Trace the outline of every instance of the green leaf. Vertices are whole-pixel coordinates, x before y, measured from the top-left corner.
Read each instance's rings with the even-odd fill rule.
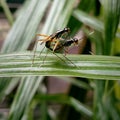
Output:
[[[88,107],[84,105],[80,102],[72,97],[67,96],[62,94],[55,94],[53,95],[38,95],[34,98],[37,98],[37,100],[41,100],[42,103],[42,101],[45,102],[43,101],[55,102],[63,104],[67,104],[73,106],[71,107],[75,108],[75,110],[83,114],[89,116],[87,117],[92,117],[93,113],[92,112]]]
[[[86,25],[87,25],[96,30],[100,32],[103,32],[104,28],[103,23],[99,20],[93,17],[92,17],[88,14],[80,10],[76,10],[73,12],[73,16]]]
[[[111,54],[112,48],[112,43],[116,33],[117,28],[119,23],[120,17],[120,0],[107,0],[103,2],[104,12],[105,25],[104,23],[105,30],[104,35],[105,43],[104,54],[107,55]]]
[[[9,115],[9,119],[12,120],[17,120],[21,119],[21,114],[22,116],[25,112],[27,107],[29,106],[30,102],[34,95],[36,91],[36,90],[41,82],[42,82],[42,79],[39,79],[39,81],[37,76],[35,80],[35,77],[28,76],[30,77],[23,77],[22,79],[16,95],[14,99],[14,101],[11,108]],[[32,92],[31,90],[32,88]],[[19,113],[18,111],[19,109]]]
[[[44,14],[46,8],[48,4],[48,0],[46,2],[42,1],[38,2],[33,0],[32,1],[28,3],[26,9],[23,11],[22,12],[17,19],[14,24],[6,39],[4,43],[1,51],[2,53],[16,51],[21,51],[27,49],[30,44],[30,43],[35,35],[36,31],[41,20]],[[39,9],[41,9],[41,12],[39,12]],[[44,7],[43,5],[44,3]],[[34,24],[33,22],[34,20]]]
[[[81,0],[79,6],[77,7],[81,10],[88,12],[90,12],[91,9],[94,9],[95,5],[95,0],[91,0],[91,2],[88,1],[90,0]],[[88,3],[89,3],[89,4],[88,5]]]
[[[75,0],[70,0],[68,1],[67,1],[62,11],[60,16],[58,17],[60,17],[59,21],[59,25],[58,23],[57,26],[59,28],[67,27],[66,26],[70,18],[73,11],[74,6],[73,5],[75,2]]]
[[[5,0],[1,0],[0,3],[0,4],[2,7],[4,11],[10,25],[12,25],[14,20],[11,12],[8,6],[6,1]]]
[[[65,77],[59,76],[61,77],[57,76],[57,78],[59,78],[74,85],[81,88],[85,89],[89,89],[87,90],[92,89],[90,85],[82,81],[78,80],[77,80],[74,78],[67,77],[63,76]]]
[[[41,54],[40,58],[39,55],[39,53],[37,54],[34,62],[34,64],[31,68],[31,64],[33,55],[29,53],[26,53],[22,54],[11,54],[1,55],[0,60],[0,76],[10,77],[11,76],[21,76],[26,75],[24,76],[30,75],[39,76],[41,75],[46,76],[50,75],[57,76],[73,76],[90,78],[103,79],[119,80],[120,78],[120,61],[119,57],[102,56],[90,55],[67,55],[67,58],[69,59],[64,58],[61,54],[56,54],[60,57],[59,58],[54,55],[49,54],[44,62],[44,65],[43,63],[43,59],[46,55],[45,54]],[[40,68],[39,66],[42,64],[43,64]],[[55,62],[58,60],[59,60],[57,63]]]

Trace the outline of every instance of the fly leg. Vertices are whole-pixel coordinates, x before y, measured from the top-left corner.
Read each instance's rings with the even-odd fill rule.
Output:
[[[36,40],[38,41],[42,41],[41,44],[45,43],[46,42],[51,40],[51,37],[47,35],[43,34],[37,34],[37,36],[41,36],[45,38],[44,39]]]

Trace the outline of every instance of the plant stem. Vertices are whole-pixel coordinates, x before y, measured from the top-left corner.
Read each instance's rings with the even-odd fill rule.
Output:
[[[10,11],[8,6],[5,0],[1,0],[0,2],[3,9],[7,18],[10,25],[12,25],[14,21],[12,14]]]

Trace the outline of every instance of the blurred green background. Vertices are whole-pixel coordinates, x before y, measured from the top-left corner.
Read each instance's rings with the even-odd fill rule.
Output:
[[[0,60],[0,120],[74,120],[120,120],[120,57],[120,24],[119,26],[120,18],[120,0],[0,0],[0,45],[1,49]],[[34,54],[34,47],[37,39],[36,34],[40,33],[49,35],[68,26],[71,30],[70,37],[76,37],[80,39],[78,46],[70,47],[69,52],[66,56],[77,66],[64,65],[62,61],[51,52],[49,54],[41,67],[38,66],[43,63],[43,58],[46,54],[45,50],[39,57],[40,50],[45,46],[38,43],[37,50],[34,60],[34,64],[31,68],[32,61]],[[68,62],[62,55],[58,54],[63,59]]]

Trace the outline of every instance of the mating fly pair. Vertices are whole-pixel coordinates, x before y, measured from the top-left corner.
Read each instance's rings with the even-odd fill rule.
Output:
[[[65,60],[63,59],[56,54],[56,52],[59,52],[61,50],[65,52],[66,54],[67,52],[66,48],[70,47],[72,44],[77,45],[78,43],[78,39],[76,38],[71,38],[69,39],[67,38],[70,31],[70,28],[65,28],[62,30],[60,30],[55,33],[52,34],[48,36],[48,35],[41,34],[37,34],[37,36],[45,37],[43,39],[37,40],[37,43],[35,44],[38,45],[37,44],[40,40],[41,44],[45,43],[45,47],[49,50],[53,52],[53,54],[54,54],[60,59],[63,61]],[[64,55],[62,56],[75,66],[73,62],[70,60]],[[33,57],[32,65],[33,65],[34,59]],[[44,61],[47,55],[46,55],[43,61],[44,64]],[[40,54],[41,54],[43,50],[41,50]],[[35,51],[34,52],[36,51],[36,48],[37,46],[35,48]],[[35,56],[35,52],[34,54],[34,58]]]

